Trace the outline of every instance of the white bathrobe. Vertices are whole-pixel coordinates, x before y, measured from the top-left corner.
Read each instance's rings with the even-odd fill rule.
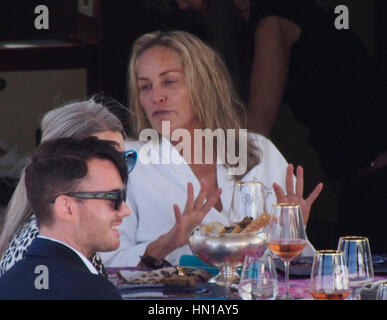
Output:
[[[167,139],[163,137],[161,140],[160,157],[166,156],[161,150],[170,150],[172,159],[180,159],[183,164],[145,164],[139,159],[134,169],[129,176],[127,202],[132,214],[124,218],[120,228],[120,246],[117,250],[100,254],[105,267],[113,267],[136,266],[150,243],[169,231],[175,223],[173,204],[177,204],[183,213],[187,197],[187,183],[192,182],[194,189],[195,198],[200,190],[200,183],[188,165]],[[256,179],[261,182],[269,189],[266,201],[267,208],[271,208],[276,199],[272,184],[276,181],[285,191],[286,169],[288,164],[282,155],[271,141],[260,135],[248,133],[252,137],[262,152],[260,163],[249,171],[242,179],[247,181]],[[214,221],[219,221],[228,226],[227,212],[229,212],[235,180],[228,173],[228,169],[219,163],[217,170],[218,187],[222,189],[221,200],[223,207],[222,213],[212,208],[203,220],[204,224]],[[190,248],[186,245],[171,252],[165,259],[177,266],[181,255],[191,254]],[[135,149],[140,156],[140,150],[146,143],[137,141],[126,141],[125,150]],[[301,255],[312,256],[315,248],[309,243]]]

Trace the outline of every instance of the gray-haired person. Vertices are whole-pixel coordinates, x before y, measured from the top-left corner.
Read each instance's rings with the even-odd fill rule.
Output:
[[[46,113],[42,119],[41,123],[42,137],[42,142],[53,139],[64,137],[84,138],[90,136],[95,136],[101,139],[115,141],[119,151],[123,151],[124,146],[125,132],[122,124],[118,118],[105,107],[106,103],[97,103],[94,98],[89,100],[73,102],[54,109]],[[8,206],[2,231],[0,235],[0,276],[25,256],[26,252],[32,241],[39,233],[36,219],[26,195],[26,190],[24,182],[24,171]],[[98,254],[93,254],[90,259],[100,274],[106,275],[102,262]]]

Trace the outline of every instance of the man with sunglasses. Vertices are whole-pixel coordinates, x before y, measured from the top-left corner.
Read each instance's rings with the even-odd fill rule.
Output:
[[[91,137],[82,140],[63,138],[46,142],[40,145],[33,154],[25,172],[25,182],[27,195],[38,221],[39,235],[32,243],[25,258],[17,263],[0,278],[0,299],[121,299],[120,295],[112,283],[98,273],[87,258],[97,251],[110,251],[118,248],[120,235],[118,228],[124,217],[129,215],[130,211],[125,203],[126,193],[125,188],[128,176],[128,169],[126,161],[110,142]]]

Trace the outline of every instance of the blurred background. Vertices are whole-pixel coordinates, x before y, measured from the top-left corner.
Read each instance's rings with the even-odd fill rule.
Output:
[[[155,8],[150,1],[98,0],[1,0],[0,5],[0,183],[0,210],[4,210],[17,180],[24,156],[33,150],[39,138],[38,128],[41,117],[45,112],[62,103],[75,99],[81,99],[101,92],[126,105],[126,76],[127,62],[131,45],[139,35],[158,29],[183,29],[201,36],[200,18],[189,12],[182,12],[172,15]],[[332,8],[340,4],[346,5],[349,10],[349,23],[359,36],[370,53],[377,61],[380,67],[387,75],[387,2],[382,0],[368,0],[364,1],[352,0],[321,0],[320,2]],[[299,124],[295,119],[290,108],[283,106],[270,138],[278,147],[290,163],[303,165],[305,170],[305,193],[310,192],[315,185],[324,178],[318,158],[306,140],[308,129]],[[314,206],[308,227],[308,236],[317,248],[335,248],[337,240],[334,236],[338,208],[335,194],[328,184]],[[34,11],[37,5],[46,5],[49,10],[49,29],[38,30],[33,26],[37,15]],[[126,126],[126,112],[111,110],[118,115]]]

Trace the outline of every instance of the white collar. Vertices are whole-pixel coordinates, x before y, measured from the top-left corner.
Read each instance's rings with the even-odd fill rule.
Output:
[[[162,136],[161,138],[160,159],[164,159],[164,161],[171,161],[172,158],[182,164],[173,166],[172,174],[177,176],[176,183],[181,185],[184,191],[186,187],[186,181],[193,183],[196,197],[200,189],[200,183],[188,164],[180,153],[176,149],[166,137]],[[228,170],[224,165],[218,164],[216,173],[217,175],[218,187],[222,189],[221,199],[223,206],[222,213],[213,207],[204,219],[203,222],[215,220],[219,221],[225,224],[229,224],[228,218],[228,214],[230,207],[233,190],[235,182],[232,177],[228,174]],[[165,152],[170,152],[170,159],[165,159],[165,153],[163,153],[163,147]],[[167,168],[164,165],[163,168]]]
[[[84,263],[91,273],[98,275],[98,273],[94,266],[91,263],[84,255],[72,247],[65,243],[56,239],[40,235],[39,235],[36,237],[59,243],[67,247],[76,253]]]

